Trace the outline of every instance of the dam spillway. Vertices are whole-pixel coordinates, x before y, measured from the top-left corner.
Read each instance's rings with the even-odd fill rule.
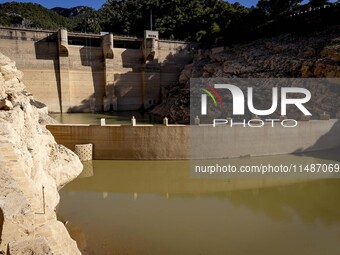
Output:
[[[62,29],[58,31],[52,31],[16,28],[0,27],[0,50],[16,62],[18,69],[24,72],[23,80],[28,90],[34,95],[35,99],[46,104],[51,112],[90,112],[115,110],[119,111],[136,110],[140,108],[148,109],[161,101],[161,88],[171,85],[176,82],[181,71],[185,65],[192,61],[194,44],[188,42],[158,39],[158,31],[145,31],[144,38],[117,36],[110,34],[99,35],[95,34],[72,33]]]

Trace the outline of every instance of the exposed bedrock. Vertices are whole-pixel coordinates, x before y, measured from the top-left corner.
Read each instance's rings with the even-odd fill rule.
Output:
[[[52,120],[48,115],[47,107],[40,103],[35,101],[31,94],[25,90],[25,86],[22,82],[23,73],[17,70],[14,62],[0,53],[0,180],[0,254],[80,254],[76,244],[70,237],[64,225],[57,220],[55,211],[59,201],[58,190],[79,175],[82,170],[82,164],[74,153],[55,142],[54,138],[44,126]]]

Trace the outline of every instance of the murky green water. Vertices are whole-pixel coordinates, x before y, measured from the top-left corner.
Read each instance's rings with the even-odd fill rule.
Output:
[[[77,240],[79,246],[85,254],[168,255],[181,254],[206,255],[224,254],[239,255],[334,255],[340,252],[340,179],[308,180],[234,180],[190,179],[189,161],[93,161],[81,176],[61,190],[61,202],[58,212],[60,219],[67,222],[67,226],[73,238]],[[340,153],[321,153],[323,160],[332,155],[332,160],[340,161]],[[297,156],[286,156],[291,160],[295,160]],[[309,156],[319,157],[316,153]],[[279,156],[272,159],[277,160]]]
[[[59,113],[50,113],[51,117],[52,117],[58,121],[63,124],[95,124],[100,125],[100,119],[105,118],[107,124],[131,124],[131,119],[134,115],[138,123],[144,123],[152,124],[161,123],[161,120],[153,116],[146,113],[142,113],[137,111],[127,111],[125,112],[99,113],[65,113],[61,114]]]

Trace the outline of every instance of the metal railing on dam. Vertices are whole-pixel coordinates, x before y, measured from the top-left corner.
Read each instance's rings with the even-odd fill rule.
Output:
[[[58,125],[48,125],[47,127],[54,136],[57,142],[73,150],[76,144],[93,143],[93,159],[99,160],[104,159],[124,159],[135,160],[139,159],[150,160],[178,160],[208,158],[224,158],[248,156],[277,155],[330,149],[340,146],[340,122],[337,118],[329,120],[322,120],[300,121],[297,127],[287,128],[278,125],[274,127],[266,125],[260,128],[237,126],[233,127],[225,126],[219,126],[215,127],[194,125],[190,126],[170,125]]]

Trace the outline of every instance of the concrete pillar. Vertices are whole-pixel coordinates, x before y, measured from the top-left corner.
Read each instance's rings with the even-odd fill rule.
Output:
[[[113,43],[113,34],[110,33],[103,36],[103,52],[105,59],[112,59],[114,58]]]
[[[166,116],[163,120],[163,124],[164,126],[168,126],[168,119]]]
[[[92,160],[93,156],[93,145],[91,144],[78,144],[80,145],[75,145],[75,152],[77,156],[78,156],[81,161],[87,161]]]
[[[136,126],[136,120],[134,116],[133,116],[131,120],[131,122],[132,126]]]
[[[157,31],[144,30],[144,43],[143,48],[144,58],[146,62],[152,61],[156,59],[158,59],[159,37],[159,32]]]
[[[104,89],[105,93],[104,98],[104,111],[118,110],[117,102],[117,98],[114,92],[114,55],[113,40],[113,36],[112,34],[108,34],[103,36],[103,46],[104,66],[105,70],[104,71],[105,88]]]
[[[66,57],[68,57],[69,53],[68,44],[68,31],[65,29],[60,29],[58,34],[59,38],[59,56]]]
[[[101,118],[101,126],[105,126],[106,125],[106,121],[105,118]]]
[[[198,116],[196,116],[194,122],[195,125],[200,125],[200,120]]]
[[[59,40],[59,68],[60,80],[60,84],[58,84],[58,91],[60,99],[60,111],[63,112],[67,112],[68,110],[71,106],[70,97],[71,97],[70,92],[70,88],[69,67],[69,60],[68,55],[69,57],[68,40],[68,34],[67,30],[63,29],[60,29],[58,34]]]

